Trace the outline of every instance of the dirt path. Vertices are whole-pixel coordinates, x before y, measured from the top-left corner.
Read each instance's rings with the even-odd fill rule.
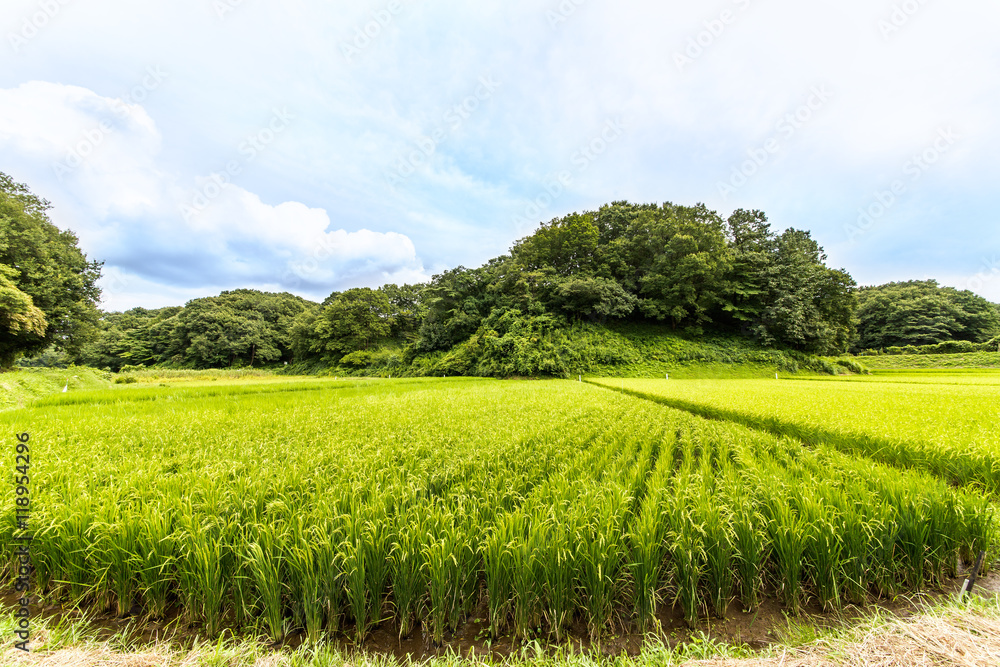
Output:
[[[773,649],[771,657],[739,660],[712,660],[690,661],[682,664],[703,667],[825,667],[829,666],[870,667],[897,666],[916,667],[952,665],[956,666],[995,667],[1000,665],[1000,616],[950,609],[939,612],[922,614],[877,624],[849,640],[822,640],[798,649]],[[106,647],[80,647],[28,654],[10,648],[0,656],[2,666],[73,667],[195,667],[201,665],[245,665],[249,667],[283,667],[291,663],[287,655],[268,655],[260,657],[239,654],[239,649],[226,650],[223,657],[210,648],[195,652],[179,653],[166,648],[134,653],[117,653]],[[385,658],[356,657],[333,661],[324,660],[319,664],[358,667],[387,667]],[[654,660],[640,656],[615,663],[624,666],[663,665],[662,659]],[[564,662],[569,667],[588,667],[597,664],[587,658],[571,657]],[[425,663],[455,666],[457,661],[444,659]],[[558,661],[545,660],[549,667],[558,666]],[[469,660],[470,667],[481,663]]]

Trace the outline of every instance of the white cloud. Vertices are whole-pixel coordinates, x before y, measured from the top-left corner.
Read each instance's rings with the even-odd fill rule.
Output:
[[[325,280],[366,281],[423,270],[399,235],[404,235],[429,267],[469,265],[506,251],[512,241],[530,228],[511,225],[544,190],[544,179],[573,166],[572,157],[610,119],[622,117],[628,130],[532,222],[622,199],[707,205],[725,212],[737,207],[763,208],[778,227],[794,225],[834,244],[874,192],[887,187],[915,152],[924,150],[940,127],[952,126],[963,138],[908,193],[929,227],[953,230],[957,240],[945,248],[932,237],[886,236],[876,252],[846,248],[837,259],[859,275],[882,263],[901,264],[915,242],[928,250],[910,261],[914,272],[968,273],[969,253],[956,254],[956,244],[983,245],[981,230],[995,226],[988,197],[997,175],[1000,52],[992,32],[1000,16],[1000,4],[987,0],[926,1],[890,35],[879,29],[902,1],[721,0],[714,4],[693,3],[506,0],[419,5],[408,0],[349,63],[340,49],[387,7],[387,0],[324,4],[308,0],[241,3],[221,20],[204,0],[92,0],[85,6],[70,2],[19,54],[0,50],[0,118],[17,117],[18,134],[0,141],[7,169],[55,201],[59,223],[77,229],[93,255],[131,258],[137,269],[170,281],[216,280],[216,273],[263,280],[261,268],[306,259],[331,227],[344,230],[343,251],[311,274]],[[190,229],[175,212],[277,106],[296,114],[295,124],[245,169]],[[115,93],[124,98],[157,62],[169,75],[65,184],[52,180],[49,170],[109,108]],[[816,85],[826,85],[833,96],[750,181],[725,200],[716,185],[775,133],[778,120],[801,105]],[[392,191],[384,176],[396,161],[442,124],[448,131],[427,162]],[[474,92],[482,76],[502,83],[454,132],[444,115]],[[37,0],[13,0],[0,30],[14,29],[37,8]],[[188,275],[172,270],[187,248],[207,257]],[[680,72],[674,59],[693,40],[703,42],[700,54]],[[912,214],[901,206],[893,210],[901,229],[911,229]],[[362,229],[381,235],[376,258]],[[725,9],[734,19],[722,27],[717,22]]]
[[[320,300],[331,291],[359,284],[374,286],[402,279],[414,282],[427,279],[411,239],[397,232],[333,229],[327,211],[292,201],[272,205],[231,181],[220,187],[207,176],[193,178],[193,187],[182,188],[180,178],[163,170],[159,161],[162,139],[156,125],[142,106],[100,96],[84,87],[32,81],[13,89],[0,90],[0,150],[32,165],[31,186],[38,192],[49,195],[55,203],[54,220],[75,230],[91,255],[105,260],[118,277],[105,283],[114,289],[107,303],[123,307],[130,299],[129,283],[142,286],[133,296],[136,303],[163,302],[153,294],[158,284],[163,294],[188,297],[211,286],[240,286],[288,290]],[[181,209],[198,192],[211,194],[201,211],[185,217]]]

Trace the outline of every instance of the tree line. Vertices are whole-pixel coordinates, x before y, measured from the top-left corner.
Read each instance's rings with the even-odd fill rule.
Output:
[[[738,210],[725,218],[701,205],[615,203],[542,223],[534,233],[514,243],[509,252],[477,268],[457,267],[435,276],[426,284],[335,290],[321,304],[290,294],[238,289],[167,308],[104,312],[98,311],[100,263],[86,259],[72,233],[59,231],[47,217],[48,203],[0,173],[0,364],[8,368],[16,357],[57,349],[61,359],[117,371],[126,366],[162,364],[198,368],[295,364],[362,366],[381,350],[394,350],[405,363],[450,351],[476,340],[472,354],[535,355],[529,368],[545,371],[545,347],[553,334],[584,324],[655,323],[682,336],[729,335],[808,354],[827,355],[901,345],[926,345],[955,340],[980,343],[999,333],[998,307],[973,293],[939,286],[933,281],[914,281],[859,289],[847,271],[829,267],[822,247],[804,230],[773,231],[763,211]]]

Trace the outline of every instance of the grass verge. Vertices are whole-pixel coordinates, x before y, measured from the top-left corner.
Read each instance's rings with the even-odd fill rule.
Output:
[[[535,644],[526,644],[518,653],[502,659],[451,653],[421,661],[382,654],[351,652],[325,646],[278,651],[270,650],[262,640],[231,639],[180,649],[167,642],[134,644],[126,632],[106,640],[96,640],[85,622],[40,623],[33,631],[32,653],[8,647],[0,651],[0,664],[12,666],[55,667],[348,667],[517,667],[535,665],[546,667],[666,667],[686,665],[707,667],[885,665],[929,666],[948,665],[995,665],[1000,654],[1000,596],[956,601],[952,599],[925,608],[906,619],[878,613],[847,626],[819,629],[790,622],[777,643],[758,653],[751,653],[747,647],[700,639],[672,647],[651,641],[638,655],[598,656],[559,649],[544,650]],[[12,637],[15,618],[5,609],[0,616],[0,633]]]

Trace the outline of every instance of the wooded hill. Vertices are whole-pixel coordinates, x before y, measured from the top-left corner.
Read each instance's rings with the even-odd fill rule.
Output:
[[[600,359],[586,359],[588,353],[607,356],[607,343],[582,350],[573,337],[592,336],[605,324],[658,325],[687,339],[709,335],[742,338],[757,348],[778,347],[807,354],[834,354],[847,350],[854,332],[855,283],[846,272],[826,267],[823,249],[803,230],[772,231],[763,212],[738,210],[725,220],[703,206],[641,205],[617,202],[599,209],[553,220],[513,245],[511,252],[474,269],[459,267],[435,276],[431,284],[358,288],[332,294],[320,305],[289,295],[240,290],[190,302],[185,308],[138,310],[104,315],[105,331],[82,358],[98,367],[165,363],[198,367],[238,364],[283,363],[364,367],[389,363],[428,370],[451,352],[448,370],[481,374],[566,374]]]
[[[347,289],[317,303],[292,295],[237,289],[175,307],[98,313],[100,263],[87,260],[71,233],[58,231],[45,214],[49,204],[0,173],[0,362],[9,365],[15,357],[36,354],[26,365],[83,363],[116,371],[127,366],[165,365],[194,368],[277,365],[303,370],[392,368],[397,374],[567,375],[593,368],[643,364],[642,355],[668,360],[750,361],[792,367],[818,355],[836,355],[852,350],[961,341],[982,345],[1000,330],[997,306],[969,292],[940,287],[932,281],[900,283],[858,290],[849,273],[827,266],[824,251],[806,230],[773,231],[762,211],[738,210],[725,219],[703,206],[616,203],[546,222],[504,254],[477,268],[458,267],[436,276],[428,284]],[[772,350],[781,350],[781,360],[769,357]]]

